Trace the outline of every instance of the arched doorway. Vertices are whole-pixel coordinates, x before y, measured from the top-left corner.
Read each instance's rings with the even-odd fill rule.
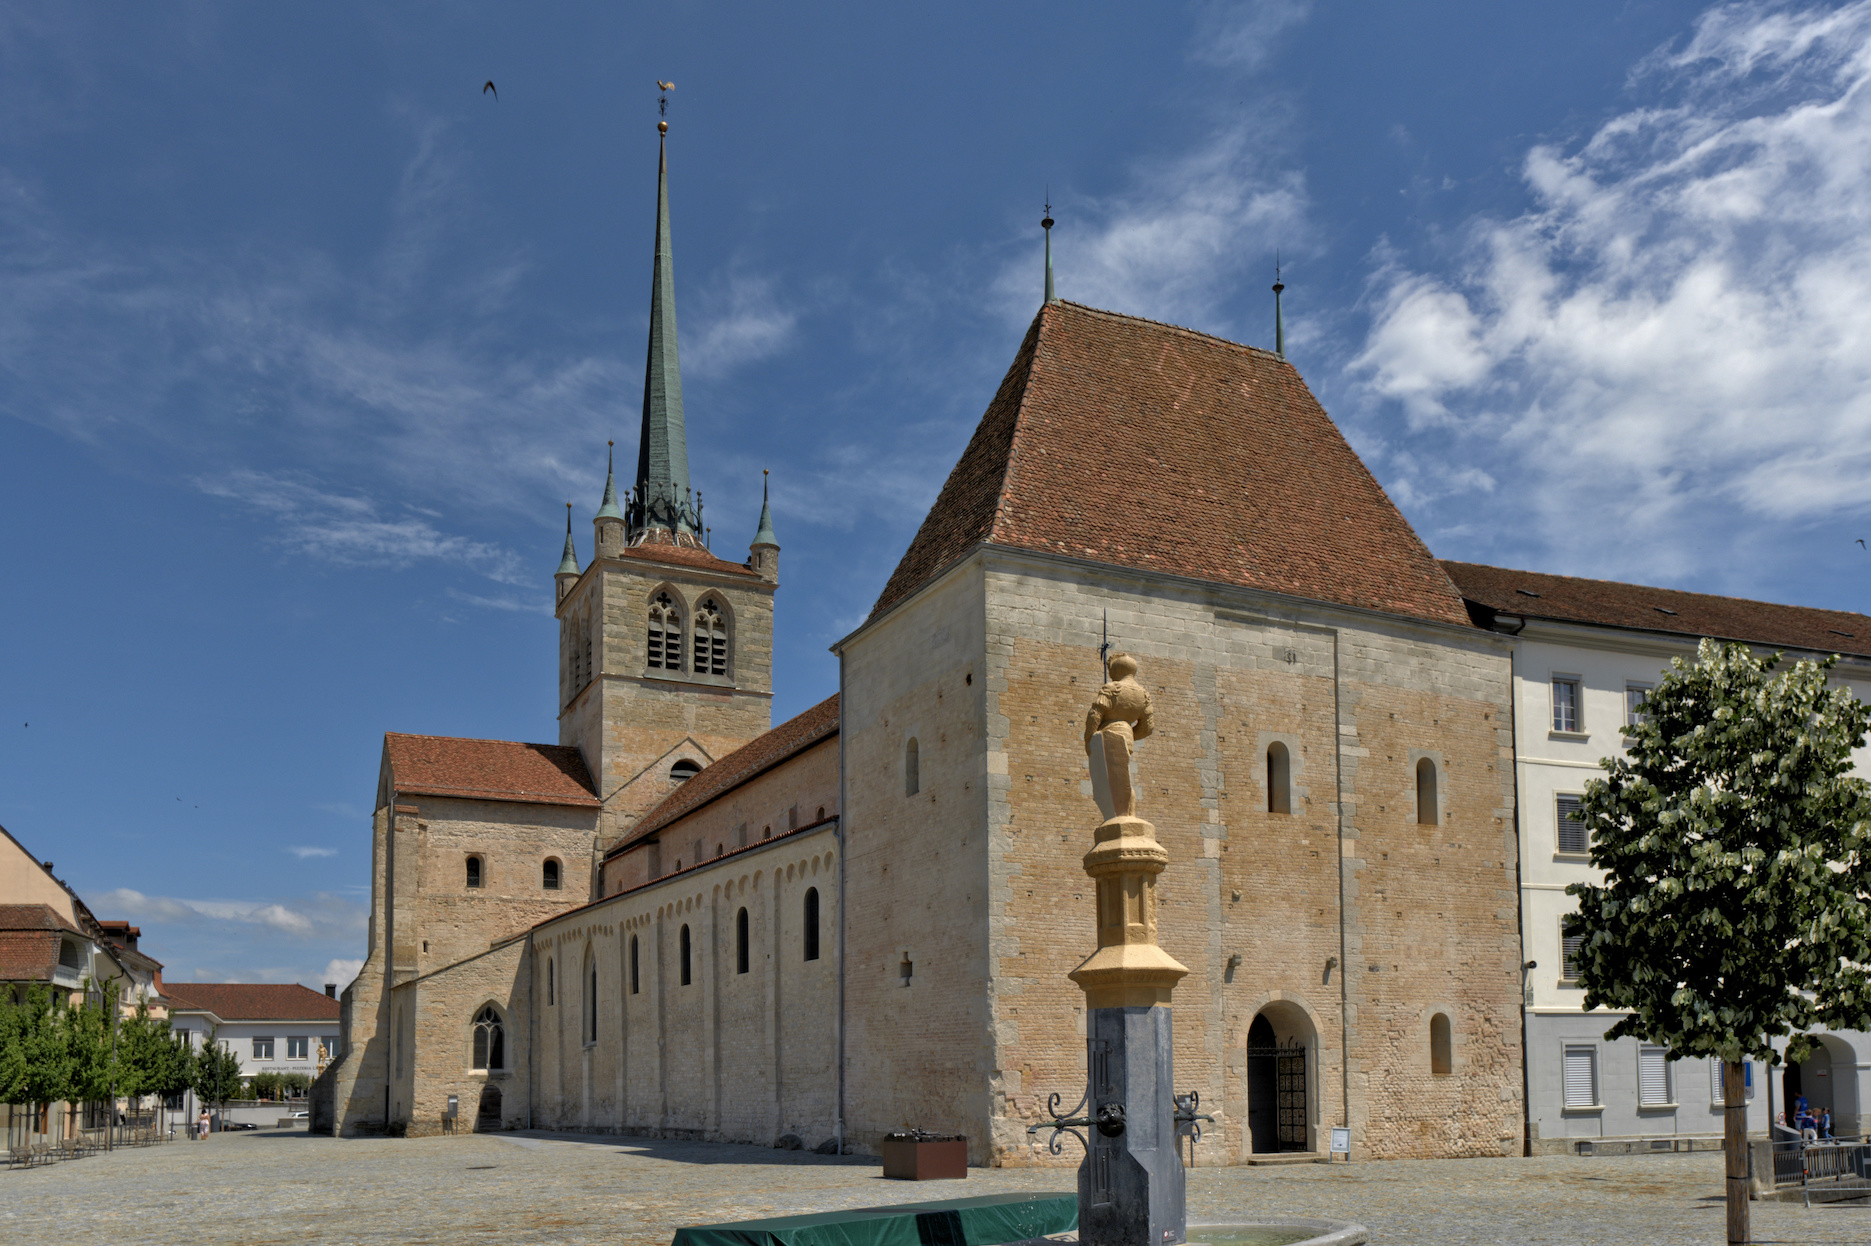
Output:
[[[1830,1112],[1834,1135],[1856,1135],[1859,1131],[1859,1104],[1856,1054],[1845,1040],[1830,1034],[1813,1036],[1818,1042],[1802,1062],[1787,1065],[1783,1076],[1784,1098],[1783,1107],[1791,1124],[1798,1099],[1804,1096],[1812,1113]]]
[[[502,1095],[498,1086],[491,1084],[485,1084],[481,1093],[475,1126],[476,1132],[491,1132],[500,1130],[502,1114]]]
[[[1310,1150],[1312,1109],[1308,1063],[1311,1028],[1302,1011],[1291,1006],[1273,1005],[1256,1015],[1247,1032],[1248,1135],[1252,1153],[1302,1152]]]

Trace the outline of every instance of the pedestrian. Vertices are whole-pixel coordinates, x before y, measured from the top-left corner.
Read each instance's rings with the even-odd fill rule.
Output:
[[[203,1140],[208,1136],[210,1125],[210,1116],[207,1108],[203,1106],[199,1118],[197,1130],[197,1140]]]
[[[1826,1139],[1831,1139],[1831,1119],[1829,1109],[1822,1109],[1819,1115],[1818,1126],[1819,1137]]]

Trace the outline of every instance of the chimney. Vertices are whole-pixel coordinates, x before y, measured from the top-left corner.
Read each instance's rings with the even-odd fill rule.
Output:
[[[324,986],[324,992],[327,998],[337,999],[337,991],[336,984],[327,982]]]

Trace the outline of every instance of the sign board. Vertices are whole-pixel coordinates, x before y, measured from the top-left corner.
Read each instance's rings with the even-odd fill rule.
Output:
[[[1330,1153],[1349,1155],[1350,1147],[1350,1131],[1348,1127],[1332,1127],[1330,1133]]]
[[[458,1095],[451,1094],[447,1096],[447,1105],[445,1115],[450,1118],[454,1118],[458,1116]]]

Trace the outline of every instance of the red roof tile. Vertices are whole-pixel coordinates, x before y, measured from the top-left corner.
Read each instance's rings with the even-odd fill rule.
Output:
[[[1454,586],[1287,361],[1271,353],[1176,327],[1057,301],[1042,308],[972,439],[874,608],[872,618],[906,598],[977,543],[988,542],[1450,623],[1469,623]]]
[[[62,931],[86,937],[82,931],[62,917],[51,906],[43,904],[0,904],[0,931]]]
[[[628,559],[639,559],[661,563],[681,565],[716,572],[757,578],[757,573],[745,565],[723,561],[704,548],[657,543],[647,543],[625,548],[621,556]]]
[[[600,804],[582,757],[576,747],[503,741],[386,733],[385,746],[397,794],[448,796],[595,808]]]
[[[298,984],[214,984],[165,982],[162,989],[173,1011],[205,1010],[225,1021],[339,1021],[340,1001]]]
[[[59,958],[60,938],[55,932],[42,930],[0,930],[0,982],[50,981]]]
[[[681,784],[653,808],[636,825],[626,840],[606,854],[607,858],[676,821],[770,769],[837,734],[839,722],[839,696],[835,695],[762,735],[709,766]]]
[[[1444,560],[1443,566],[1468,601],[1481,608],[1484,624],[1492,613],[1630,629],[1687,637],[1707,637],[1826,653],[1871,656],[1871,617],[1856,613],[1778,604],[1607,581],[1521,571]]]

